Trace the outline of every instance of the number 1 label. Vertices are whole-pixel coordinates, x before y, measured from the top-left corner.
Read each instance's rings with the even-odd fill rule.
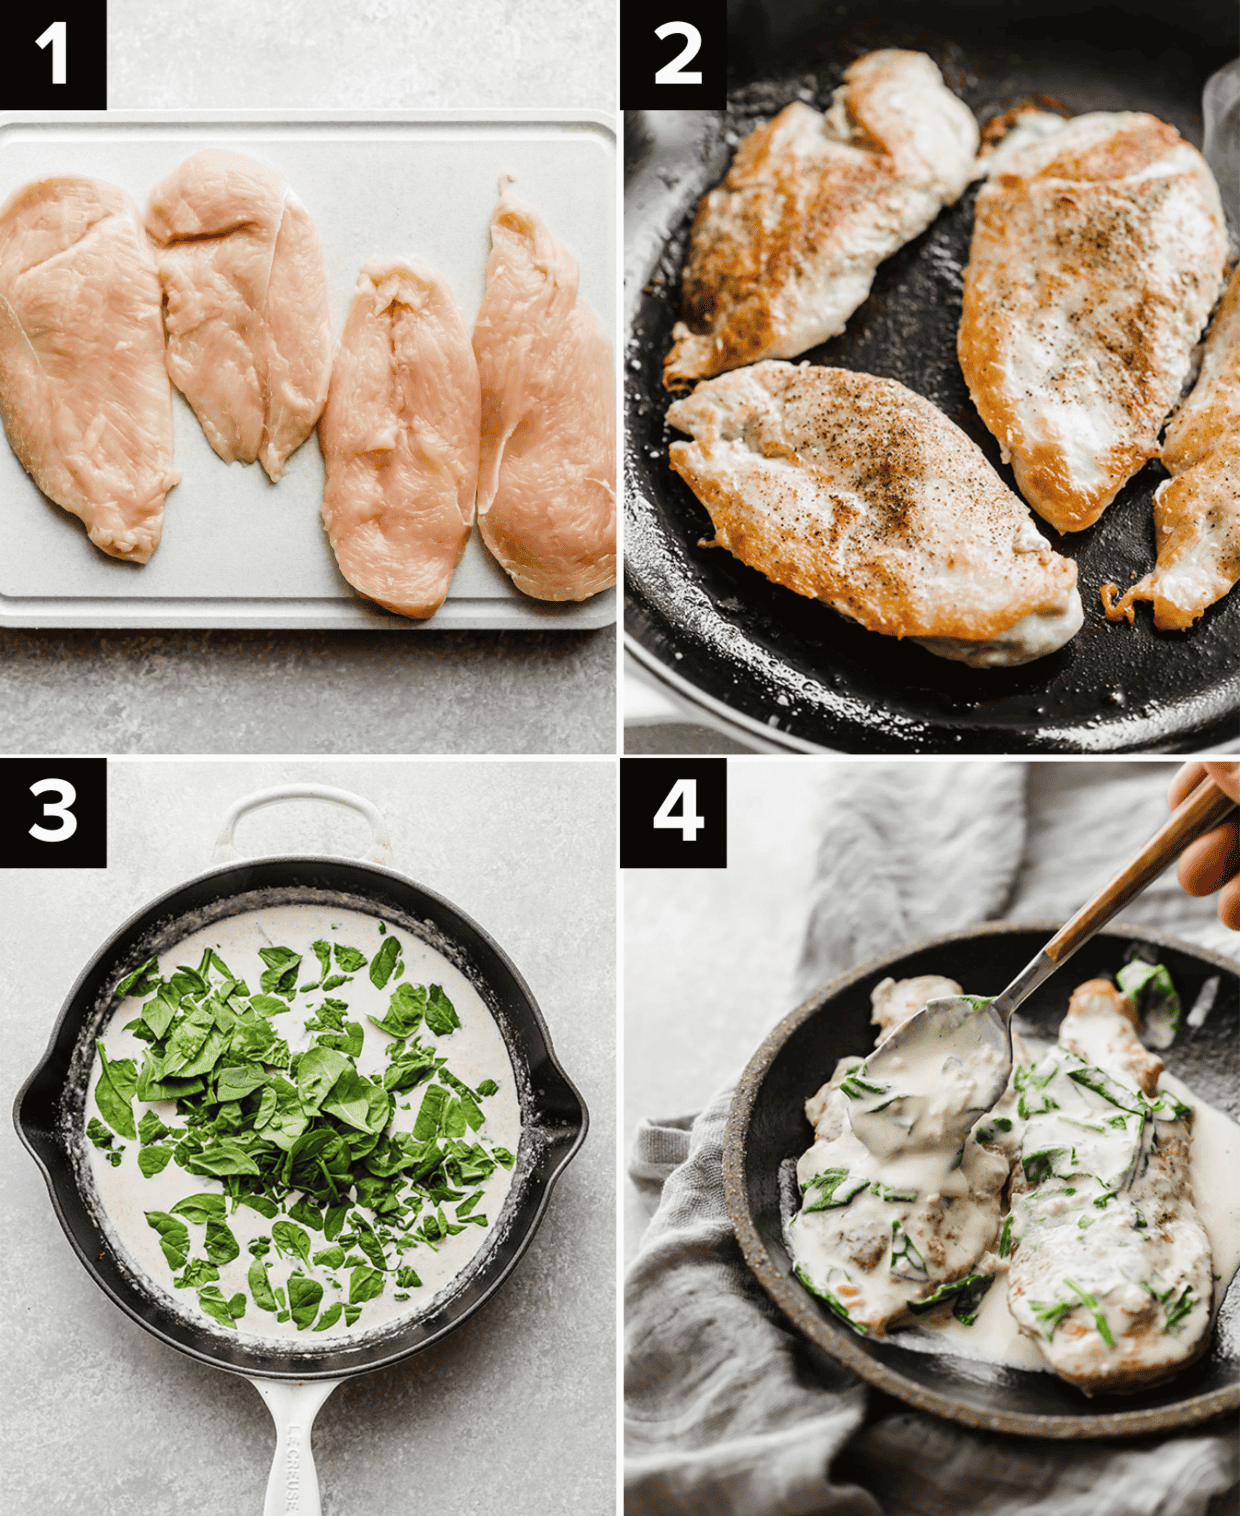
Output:
[[[53,22],[36,41],[41,50],[51,46],[52,70],[52,84],[63,85],[67,82],[66,68],[67,56],[67,26],[64,20]]]

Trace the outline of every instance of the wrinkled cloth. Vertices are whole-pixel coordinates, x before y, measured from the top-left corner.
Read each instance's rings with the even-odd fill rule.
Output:
[[[635,1138],[629,1176],[655,1212],[625,1281],[625,1516],[803,1516],[823,1512],[878,1516],[1199,1516],[1238,1479],[1235,1431],[1199,1431],[1157,1441],[1074,1444],[984,1434],[890,1402],[790,1331],[745,1267],[726,1215],[721,1172],[722,1145],[735,1078],[698,1115],[643,1122]],[[796,984],[802,997],[874,955],[992,918],[1065,920],[1166,817],[1167,764],[906,763],[824,765],[823,827]],[[1172,870],[1117,919],[1160,929],[1220,952],[1240,957],[1240,940],[1217,922],[1211,902],[1193,901],[1179,890]],[[754,1025],[755,1048],[769,1027]]]

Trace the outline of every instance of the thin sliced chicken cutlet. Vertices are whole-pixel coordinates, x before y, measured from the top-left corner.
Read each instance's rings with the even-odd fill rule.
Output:
[[[867,296],[878,264],[926,228],[944,205],[957,200],[969,181],[978,144],[978,128],[970,110],[947,89],[935,64],[923,54],[891,49],[868,54],[849,67],[826,115],[796,101],[744,139],[723,182],[702,199],[693,227],[682,287],[683,319],[674,328],[675,345],[665,361],[664,384],[673,389],[765,357],[791,358],[839,333]]]
[[[1196,1358],[1208,1344],[1212,1297],[1210,1244],[1194,1208],[1190,1177],[1191,1111],[1156,1090],[1163,1062],[1138,1043],[1133,1002],[1105,980],[1093,980],[1075,990],[1055,1048],[1017,1077],[1022,1090],[1020,1114],[1028,1117],[1013,1178],[1009,1308],[1022,1330],[1039,1348],[1053,1370],[1088,1393],[1129,1392],[1162,1380]]]
[[[872,1183],[871,1156],[850,1128],[849,1097],[840,1086],[861,1060],[842,1058],[831,1079],[806,1101],[806,1116],[814,1128],[815,1142],[798,1160],[797,1173],[803,1196],[802,1210],[791,1224],[788,1233],[798,1257],[797,1274],[816,1294],[834,1297],[854,1326],[882,1337],[889,1326],[909,1324],[927,1298],[951,1283],[964,1281],[976,1271],[994,1278],[1006,1267],[991,1250],[999,1241],[1003,1198],[1015,1145],[1016,1095],[1010,1083],[991,1113],[1000,1120],[981,1124],[965,1139],[958,1168],[936,1193]],[[941,976],[929,975],[907,980],[884,979],[871,991],[872,1022],[882,1028],[878,1044],[935,996],[961,994],[959,983]],[[839,1178],[850,1176],[825,1205],[814,1193],[815,1177]],[[813,1277],[802,1260],[814,1258],[827,1277]],[[895,1223],[909,1240],[897,1255]],[[1024,1053],[1018,1035],[1014,1043],[1018,1058]]]
[[[159,282],[137,207],[115,186],[81,176],[59,176],[30,183],[17,190],[0,210],[0,409],[10,445],[45,495],[84,521],[92,543],[114,557],[145,564],[160,540],[165,494],[181,477],[174,468],[171,392],[164,364]]]
[[[1025,662],[1059,648],[1081,627],[1082,615],[1074,563],[1055,554],[1038,532],[1025,505],[1002,483],[976,445],[932,404],[894,381],[843,370],[767,361],[705,382],[668,409],[667,422],[695,439],[670,446],[671,464],[707,508],[716,530],[715,542],[774,582],[824,602],[873,631],[915,639],[937,654],[983,667]]]
[[[1226,241],[1219,193],[1203,158],[1169,126],[1149,115],[1096,113],[1080,116],[1014,152],[997,154],[994,171],[979,193],[958,338],[959,359],[974,402],[1014,469],[1019,489],[1035,510],[1060,531],[1079,531],[1095,522],[1126,481],[1158,451],[1157,437],[1189,373],[1193,349],[1221,287]]]
[[[286,460],[314,429],[327,395],[332,355],[325,272],[318,237],[308,213],[285,183],[269,169],[241,155],[214,149],[195,154],[155,187],[147,209],[147,229],[157,245],[159,274],[164,289],[168,373],[194,410],[214,451],[227,462],[260,463],[273,481],[280,477]]]
[[[551,235],[536,212],[519,203],[505,187],[494,212],[486,289],[472,337],[482,386],[482,433],[478,496],[479,531],[490,550],[523,593],[549,601],[580,601],[614,584],[616,576],[616,462],[614,369],[611,345],[596,314],[578,298],[578,263],[573,253]]]
[[[1133,618],[1135,601],[1152,600],[1155,626],[1162,630],[1185,630],[1240,580],[1240,270],[1235,271],[1209,331],[1197,384],[1168,427],[1161,459],[1174,478],[1160,485],[1154,496],[1156,566],[1116,602],[1117,585],[1103,585],[1103,603],[1108,619]]]
[[[321,514],[342,573],[353,587],[390,610],[409,617],[429,618],[444,601],[473,524],[478,469],[481,404],[478,371],[469,337],[447,283],[422,263],[375,260],[363,267],[337,355],[318,435],[327,473]]]

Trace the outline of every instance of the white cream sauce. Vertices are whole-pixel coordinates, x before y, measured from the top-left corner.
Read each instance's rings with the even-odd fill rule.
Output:
[[[798,1161],[798,1179],[803,1188],[815,1173],[842,1167],[871,1185],[848,1204],[846,1224],[839,1210],[796,1215],[786,1230],[796,1260],[812,1279],[828,1286],[855,1316],[868,1306],[889,1313],[924,1290],[925,1279],[881,1268],[864,1277],[860,1292],[853,1283],[859,1276],[840,1246],[887,1234],[895,1217],[914,1231],[928,1204],[945,1201],[957,1224],[943,1240],[956,1264],[940,1277],[955,1278],[974,1266],[996,1273],[972,1325],[956,1320],[946,1306],[899,1330],[899,1343],[916,1351],[937,1352],[1039,1372],[1053,1372],[1035,1342],[1021,1330],[1008,1308],[1006,1261],[995,1257],[993,1211],[969,1200],[991,1192],[989,1166],[1003,1161],[970,1136],[961,1153],[955,1125],[969,1106],[974,1077],[961,1068],[945,1069],[929,1054],[904,1060],[900,1088],[918,1091],[919,1120],[901,1125],[864,1116],[858,1126],[855,1101],[849,1103],[853,1122],[828,1142],[818,1141]],[[1190,1168],[1194,1206],[1212,1248],[1216,1311],[1240,1265],[1240,1210],[1234,1176],[1240,1171],[1240,1125],[1202,1100],[1175,1077],[1164,1072],[1158,1086],[1194,1108]],[[876,1193],[875,1181],[892,1191],[919,1195],[916,1202],[897,1207]],[[1014,1106],[1010,1088],[989,1118]],[[940,1203],[934,1213],[935,1225],[943,1227],[944,1208]],[[884,1095],[868,1094],[870,1106],[884,1106]]]
[[[379,1079],[387,1065],[384,1049],[393,1040],[367,1018],[383,1019],[397,982],[442,986],[462,1024],[440,1038],[423,1023],[416,1035],[448,1060],[448,1070],[472,1088],[491,1078],[499,1090],[480,1102],[486,1122],[469,1140],[485,1139],[516,1154],[520,1137],[520,1109],[515,1077],[503,1037],[479,995],[465,975],[437,951],[407,931],[388,925],[383,935],[378,918],[350,910],[309,905],[282,905],[229,918],[192,934],[159,958],[165,979],[178,966],[196,967],[210,946],[255,995],[266,967],[258,949],[279,944],[303,955],[299,983],[315,982],[320,970],[311,944],[319,938],[355,947],[371,959],[387,936],[400,941],[405,971],[401,979],[376,989],[364,967],[346,984],[327,993],[348,1003],[347,1019],[362,1023],[365,1042],[355,1062],[361,1074]],[[323,1332],[302,1331],[257,1307],[247,1287],[251,1240],[270,1235],[274,1221],[243,1204],[224,1217],[241,1247],[239,1258],[220,1266],[217,1286],[226,1299],[244,1290],[248,1305],[237,1332],[314,1348],[423,1311],[494,1237],[512,1175],[499,1165],[481,1185],[483,1196],[474,1209],[488,1217],[488,1226],[469,1225],[438,1243],[387,1254],[416,1270],[422,1286],[398,1291],[390,1274],[383,1295],[363,1304],[361,1315],[351,1328],[341,1319]],[[225,1192],[220,1180],[187,1172],[173,1161],[159,1174],[144,1178],[138,1166],[139,1143],[116,1136],[115,1146],[124,1150],[120,1166],[112,1167],[105,1151],[91,1148],[91,1171],[106,1224],[133,1272],[200,1324],[224,1331],[200,1308],[193,1288],[173,1289],[172,1272],[145,1213],[164,1210],[191,1194]],[[145,996],[123,1000],[101,1038],[109,1059],[130,1058],[140,1067],[147,1046],[123,1027],[139,1014]],[[272,1286],[283,1286],[294,1269],[325,1284],[322,1311],[348,1294],[348,1269],[334,1271],[344,1284],[343,1296],[327,1283],[329,1270],[279,1256],[274,1248],[264,1256]],[[307,1050],[315,1035],[304,1028],[324,994],[295,995],[293,1009],[271,1019],[293,1054]],[[391,1131],[412,1131],[426,1085],[396,1095]],[[177,1121],[173,1101],[149,1105],[133,1100],[135,1121],[150,1108],[169,1126]],[[87,1117],[98,1115],[94,1095],[102,1066],[96,1057],[88,1088]],[[202,1257],[204,1226],[188,1223],[192,1257]],[[312,1253],[330,1246],[321,1232],[309,1229]]]

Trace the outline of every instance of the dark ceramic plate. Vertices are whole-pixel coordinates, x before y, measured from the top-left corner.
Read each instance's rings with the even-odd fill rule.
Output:
[[[1160,1386],[1133,1395],[1088,1397],[1053,1375],[902,1348],[897,1335],[877,1343],[854,1334],[797,1282],[782,1235],[778,1176],[781,1163],[804,1152],[813,1137],[802,1106],[831,1074],[839,1057],[871,1048],[870,991],[880,979],[942,972],[976,991],[995,993],[1043,947],[1060,923],[1021,925],[999,923],[936,939],[877,960],[835,981],[786,1017],[753,1056],[734,1097],[725,1138],[723,1165],[728,1210],[746,1262],[764,1289],[802,1335],[875,1386],[920,1409],[981,1429],[1039,1437],[1094,1438],[1161,1432],[1192,1425],[1240,1407],[1240,1276],[1233,1280],[1213,1330],[1212,1346],[1203,1357]],[[1088,978],[1113,974],[1133,944],[1147,944],[1168,967],[1188,1009],[1208,978],[1221,977],[1212,1008],[1198,1029],[1181,1024],[1174,1046],[1162,1054],[1169,1071],[1188,1084],[1201,1099],[1240,1120],[1240,979],[1235,962],[1147,931],[1107,930],[1085,945],[1059,975],[1024,1004],[1016,1020],[1033,1034],[1053,1041],[1071,989]]]
[[[848,63],[870,49],[893,45],[926,51],[981,120],[1042,93],[1071,110],[1149,110],[1200,147],[1202,85],[1235,54],[1235,7],[1226,0],[1198,0],[1182,7],[1135,5],[1144,17],[1105,7],[1007,0],[883,5],[848,1],[819,9],[747,4],[729,41],[734,70],[727,114],[626,119],[626,630],[630,654],[663,685],[763,746],[860,752],[1191,752],[1235,740],[1240,702],[1240,591],[1215,604],[1188,633],[1156,633],[1146,605],[1132,627],[1105,622],[1097,591],[1104,580],[1125,586],[1153,565],[1152,495],[1166,473],[1153,462],[1131,480],[1094,529],[1062,536],[1038,522],[1056,549],[1076,560],[1087,622],[1061,651],[1018,669],[978,671],[936,657],[918,646],[870,632],[747,568],[725,551],[699,546],[712,533],[706,511],[668,464],[667,394],[660,370],[679,310],[681,265],[697,197],[723,177],[735,141],[795,98],[824,108]],[[1015,480],[971,402],[954,351],[976,188],[878,270],[871,294],[841,335],[801,356],[811,362],[889,376],[926,397],[975,440],[1011,489]],[[800,34],[774,35],[795,14]]]

